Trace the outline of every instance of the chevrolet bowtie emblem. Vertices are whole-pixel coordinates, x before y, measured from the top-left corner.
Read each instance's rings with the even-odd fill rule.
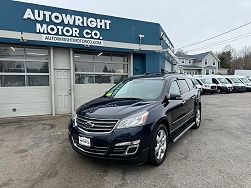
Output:
[[[87,126],[93,128],[95,126],[92,122],[88,121],[84,124]]]

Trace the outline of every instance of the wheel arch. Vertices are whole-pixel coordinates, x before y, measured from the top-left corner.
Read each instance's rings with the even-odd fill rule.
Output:
[[[164,117],[159,120],[158,121],[156,124],[158,125],[162,124],[165,125],[166,128],[168,132],[169,137],[170,139],[170,123],[167,118]]]

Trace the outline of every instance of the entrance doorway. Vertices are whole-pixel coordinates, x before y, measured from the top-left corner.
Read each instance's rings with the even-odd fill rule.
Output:
[[[71,113],[71,93],[70,78],[71,80],[70,74],[70,70],[55,70],[55,104],[56,114],[60,114]]]

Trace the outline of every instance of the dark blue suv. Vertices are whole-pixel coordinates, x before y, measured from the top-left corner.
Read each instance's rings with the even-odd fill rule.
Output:
[[[168,144],[177,140],[187,131],[191,128],[199,129],[201,120],[201,104],[200,93],[193,83],[191,79],[185,75],[177,74],[155,73],[157,74],[149,74],[131,77],[124,81],[116,85],[102,96],[83,105],[78,108],[69,123],[69,140],[74,150],[87,156],[103,159],[137,163],[148,162],[154,165],[159,165],[164,161],[167,152]]]

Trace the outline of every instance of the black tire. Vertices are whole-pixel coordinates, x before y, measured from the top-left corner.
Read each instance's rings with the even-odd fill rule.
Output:
[[[168,147],[169,143],[169,135],[165,125],[161,124],[159,125],[158,125],[154,131],[152,138],[151,146],[150,146],[148,159],[148,163],[150,163],[152,165],[157,166],[161,164],[162,164],[166,157]],[[159,148],[160,149],[157,149],[157,136],[159,137],[161,132],[163,133],[164,131],[166,138],[165,146],[165,150],[163,153],[163,151],[160,147],[162,146],[164,147],[163,143]],[[160,150],[162,151],[160,155],[161,159],[160,157],[159,160],[157,155],[155,151],[156,150]],[[157,151],[159,152],[161,151]]]
[[[218,90],[217,88],[217,93],[222,94],[223,92],[221,88],[219,88]]]
[[[201,121],[201,108],[199,105],[196,109],[196,110],[193,122],[195,123],[193,127],[191,128],[194,129],[198,129],[200,127]]]

